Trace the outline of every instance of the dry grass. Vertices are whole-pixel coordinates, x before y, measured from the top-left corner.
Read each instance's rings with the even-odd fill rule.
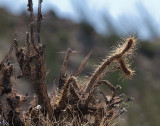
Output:
[[[54,87],[53,92],[49,94],[46,87],[46,67],[44,55],[45,49],[45,45],[41,45],[40,38],[40,30],[42,17],[41,10],[41,2],[43,1],[39,0],[38,13],[37,24],[34,23],[33,10],[33,5],[32,0],[28,0],[28,10],[30,13],[30,33],[26,32],[25,47],[19,47],[16,37],[14,40],[9,52],[4,59],[0,64],[0,115],[1,123],[6,123],[6,125],[15,126],[29,126],[36,125],[41,126],[64,125],[82,125],[91,126],[89,125],[98,126],[96,125],[106,126],[111,125],[115,119],[125,112],[125,107],[124,103],[128,102],[132,100],[132,98],[129,98],[123,94],[118,93],[121,87],[118,84],[115,88],[108,80],[103,80],[104,76],[117,70],[121,70],[127,77],[131,77],[134,73],[131,69],[127,63],[133,53],[137,41],[133,38],[127,38],[125,42],[117,47],[112,53],[112,54],[104,59],[104,62],[102,62],[87,80],[81,83],[77,80],[78,75],[81,73],[86,66],[87,61],[91,54],[91,52],[85,57],[80,66],[77,72],[73,75],[67,74],[67,66],[70,56],[76,52],[68,49],[62,65],[59,80],[59,85],[58,89]],[[22,74],[16,77],[17,79],[21,78],[25,78],[29,80],[33,87],[36,95],[31,105],[28,109],[28,111],[21,110],[23,103],[27,100],[27,96],[19,93],[13,89],[13,84],[11,81],[11,77],[14,76],[14,65],[8,61],[13,52],[14,49],[16,57],[20,69]],[[108,97],[97,87],[102,84],[106,85],[112,92]],[[36,25],[37,31],[35,28]]]

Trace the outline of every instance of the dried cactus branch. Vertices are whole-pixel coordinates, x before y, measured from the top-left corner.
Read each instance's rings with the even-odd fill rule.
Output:
[[[111,69],[106,72],[102,73],[97,82],[101,81],[104,77],[105,76],[106,76],[110,73],[112,73],[120,69],[119,65],[117,68],[117,66]]]
[[[70,56],[74,53],[76,53],[70,49],[68,49],[65,57],[63,63],[61,67],[61,69],[59,81],[59,88],[60,90],[63,86],[67,77],[66,70],[67,72],[67,67]]]
[[[117,89],[110,83],[106,80],[101,80],[103,81],[98,82],[99,85],[104,84],[111,90],[115,93],[118,94]]]
[[[85,90],[84,89],[83,83],[86,84],[86,81],[78,81],[77,76],[83,71],[92,52],[87,55],[81,63],[76,73],[70,76],[67,72],[67,67],[69,60],[70,56],[77,52],[68,49],[61,68],[59,82],[59,89],[55,88],[55,93],[50,96],[47,90],[46,75],[46,65],[44,55],[45,49],[45,45],[40,45],[40,38],[41,22],[42,18],[41,9],[42,0],[39,0],[38,8],[37,25],[37,30],[34,34],[34,28],[33,5],[32,0],[28,0],[28,10],[30,13],[30,33],[26,32],[25,46],[21,48],[18,45],[16,36],[12,45],[9,52],[4,59],[0,64],[0,115],[3,116],[3,121],[5,118],[6,123],[12,126],[37,125],[41,126],[50,124],[51,125],[95,125],[93,126],[102,125],[110,125],[113,119],[115,119],[125,112],[125,103],[132,101],[134,99],[128,97],[123,94],[119,94],[118,91],[121,88],[118,84],[115,88],[108,80],[103,80],[104,76],[108,75],[108,74],[120,69],[123,73],[129,77],[133,75],[133,71],[129,67],[127,63],[129,57],[133,52],[134,47],[136,43],[135,42],[134,38],[130,38],[126,39],[126,43],[116,49],[111,56],[107,57],[105,60],[97,69],[92,75]],[[13,51],[13,47],[15,49],[15,53],[18,64],[22,74],[20,77],[28,79],[32,85],[36,95],[28,111],[22,114],[26,117],[22,118],[21,104],[25,101],[19,93],[14,90],[12,85],[11,78],[14,72],[14,66],[8,61]],[[98,86],[103,84],[109,88],[113,92],[106,95],[100,90]],[[4,106],[4,98],[7,103],[9,108],[7,108],[6,112],[7,113],[3,112]],[[89,121],[89,115],[93,118],[91,123]],[[106,68],[109,68],[106,73]],[[35,34],[38,36],[33,36]]]
[[[21,98],[19,94],[18,96],[16,92],[12,92],[12,93],[8,95],[6,100],[7,100],[8,105],[10,106],[10,110],[8,114],[7,115],[7,121],[8,121],[10,126],[16,126],[14,125],[21,126],[25,126],[25,125],[21,117],[20,112],[20,108],[19,110],[20,106],[20,105],[23,101],[22,102]]]
[[[131,77],[132,76],[134,72],[130,69],[129,70],[129,66],[128,68],[127,65],[123,59],[119,59],[120,68],[127,77]]]
[[[53,119],[53,109],[50,103],[50,99],[48,95],[46,84],[46,68],[43,55],[44,53],[44,46],[39,45],[38,42],[35,46],[34,34],[34,30],[33,13],[33,5],[32,0],[29,0],[28,3],[28,9],[30,12],[30,24],[31,46],[28,40],[29,36],[28,32],[26,35],[26,44],[29,46],[22,48],[18,48],[17,40],[15,38],[14,40],[14,44],[17,60],[19,64],[20,68],[22,72],[22,76],[26,78],[32,83],[36,94],[37,94],[38,98],[38,104],[41,105],[42,109],[42,113],[48,114],[50,119]],[[28,55],[29,54],[31,55]]]
[[[19,52],[16,52],[17,60],[20,66],[20,68],[22,72],[23,77],[27,78],[32,83],[36,93],[38,97],[38,104],[42,106],[44,112],[45,110],[49,115],[50,118],[53,118],[53,108],[52,108],[50,103],[50,99],[47,92],[46,81],[46,70],[42,55],[40,55],[41,48],[40,47],[38,51],[39,55],[38,55],[33,56],[31,55],[28,56],[22,48],[17,51]],[[30,50],[32,49],[31,47]]]
[[[125,44],[125,45],[122,50],[121,52],[117,53],[110,57],[105,60],[97,69],[92,76],[88,84],[88,87],[86,89],[86,93],[90,93],[90,92],[99,79],[99,78],[106,68],[110,65],[116,61],[120,59],[128,53],[126,52],[128,52],[134,47],[135,43],[133,39],[131,37]]]
[[[13,65],[9,65],[11,64],[7,65],[4,65],[4,67],[0,69],[0,96],[4,94],[7,94],[11,92],[12,90],[11,76],[13,75],[13,68],[14,70]]]
[[[19,103],[14,101],[17,100],[10,97],[9,96],[13,95],[13,94],[12,90],[13,91],[12,87],[13,89],[13,84],[11,82],[11,76],[13,76],[14,68],[14,67],[8,60],[8,59],[11,55],[13,50],[14,44],[15,43],[13,43],[8,53],[4,59],[1,63],[0,72],[0,111],[1,109],[0,113],[1,117],[2,115],[5,116],[5,113],[2,111],[3,109],[4,108],[6,108],[6,104],[5,103],[5,107],[4,106],[4,104],[2,102],[2,96],[4,100],[6,98],[8,105],[11,107],[9,111],[6,116],[6,120],[9,122],[7,123],[6,124],[10,123],[8,124],[11,126],[17,125],[21,126],[24,126],[24,122],[21,119],[19,115],[20,114],[17,110],[18,105]]]
[[[38,43],[40,43],[40,33],[41,23],[42,18],[43,19],[41,11],[42,6],[41,3],[42,5],[42,0],[39,0],[38,9],[37,22],[37,35]]]
[[[32,0],[28,0],[28,3],[27,7],[28,5],[28,10],[30,13],[30,28],[31,42],[34,46],[35,45],[34,40],[34,21],[33,8],[33,4]]]
[[[92,51],[90,51],[86,57],[84,59],[80,65],[77,72],[74,74],[75,77],[79,75],[84,69],[86,66],[87,62],[89,58],[92,53]]]
[[[14,71],[14,67],[8,60],[8,59],[11,55],[13,50],[13,43],[8,53],[0,64],[0,98],[3,94],[7,94],[11,92],[12,90],[11,76],[12,76]]]
[[[68,80],[67,78],[65,85],[64,83],[63,92],[62,91],[61,95],[57,104],[58,108],[57,106],[58,110],[63,110],[67,104],[68,99],[67,94],[68,92],[69,94],[69,89],[71,84],[74,83],[75,83],[75,81],[73,77],[71,75],[69,78],[68,76]]]

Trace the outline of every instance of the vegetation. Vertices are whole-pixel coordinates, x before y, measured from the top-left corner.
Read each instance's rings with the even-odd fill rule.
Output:
[[[38,13],[36,26],[36,30],[35,27],[32,0],[28,0],[28,10],[30,13],[30,32],[26,32],[26,36],[25,43],[24,47],[20,47],[15,36],[14,41],[9,51],[9,52],[0,64],[0,107],[1,123],[12,126],[37,125],[39,126],[50,125],[111,125],[119,116],[125,112],[126,108],[126,103],[132,101],[133,99],[119,93],[121,86],[119,85],[113,86],[108,80],[104,80],[105,76],[118,70],[122,71],[126,77],[130,77],[135,73],[130,67],[129,61],[134,52],[136,46],[136,42],[135,38],[131,37],[126,39],[124,43],[118,45],[112,52],[108,57],[104,58],[104,60],[96,69],[92,74],[83,81],[80,81],[78,78],[79,74],[83,71],[92,52],[92,51],[86,56],[80,65],[77,72],[73,74],[67,73],[67,66],[71,55],[77,53],[77,51],[73,51],[70,49],[68,49],[61,68],[58,85],[58,89],[55,87],[53,88],[52,93],[49,94],[47,90],[46,77],[47,76],[45,59],[44,54],[46,46],[41,43],[40,33],[41,27],[41,21],[43,18],[41,12],[41,5],[42,1],[39,0]],[[15,90],[11,78],[13,76],[17,79],[24,78],[28,80],[33,87],[34,91],[36,95],[30,105],[28,109],[22,109],[22,107],[27,100],[28,99],[28,95],[21,94],[20,92]],[[22,75],[16,76],[15,73],[15,65],[9,61],[14,49],[15,54],[21,74]],[[103,84],[108,87],[109,91],[107,96],[100,90],[98,86]]]

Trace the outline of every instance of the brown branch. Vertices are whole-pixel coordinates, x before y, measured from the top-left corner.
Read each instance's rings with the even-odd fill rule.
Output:
[[[97,82],[101,81],[104,77],[105,76],[109,74],[110,73],[112,73],[120,69],[119,65],[117,68],[117,66],[113,68],[104,73],[102,73]]]
[[[70,85],[73,81],[73,77],[72,76],[68,77],[68,78],[65,83],[63,89],[63,91],[60,96],[57,104],[57,110],[55,111],[59,111],[64,109],[67,103],[68,99],[67,93],[68,93]]]
[[[28,4],[27,7],[28,5],[28,10],[30,13],[30,30],[31,38],[31,42],[34,46],[34,22],[33,9],[33,4],[32,0],[28,0]]]
[[[53,118],[53,109],[50,103],[50,99],[47,92],[46,81],[46,69],[44,60],[43,55],[39,55],[42,50],[43,52],[43,48],[41,48],[38,44],[38,54],[30,55],[28,55],[28,53],[24,51],[27,47],[22,48],[18,49],[18,47],[16,39],[14,40],[15,46],[15,48],[17,60],[19,64],[20,68],[22,72],[22,76],[26,78],[32,83],[36,94],[37,94],[38,98],[38,104],[41,105],[42,109],[42,113],[48,114],[50,119],[52,120]],[[32,47],[28,47],[30,48],[28,49],[32,51],[33,49]]]
[[[76,91],[80,91],[80,89],[77,82],[75,77],[73,75],[72,78],[72,84],[74,88]]]
[[[86,57],[84,59],[80,65],[78,70],[74,75],[75,77],[79,75],[84,69],[86,66],[87,62],[89,58],[92,53],[92,51],[90,51]]]
[[[117,59],[119,55],[115,55],[115,56],[110,57],[112,58],[107,59],[107,61],[102,64],[95,72],[92,76],[89,82],[88,86],[86,90],[86,93],[90,93],[90,92],[99,79],[99,78],[104,70],[112,63]]]
[[[65,80],[67,77],[66,70],[67,72],[67,67],[70,56],[74,53],[76,53],[70,49],[68,49],[65,57],[63,63],[61,67],[60,77],[59,80],[59,88],[60,90],[63,86],[65,82]]]
[[[38,9],[37,22],[37,39],[39,44],[40,42],[40,35],[41,23],[42,18],[43,19],[41,11],[42,6],[41,8],[42,0],[39,0]]]
[[[10,62],[5,62],[7,61],[9,56],[11,56],[9,54],[11,54],[11,50],[10,49],[9,53],[2,62],[1,61],[0,68],[0,98],[3,94],[7,94],[11,92],[12,90],[11,76],[13,75],[14,69],[13,65],[10,64]]]
[[[127,77],[131,77],[133,75],[133,71],[131,69],[130,70],[128,66],[127,68],[127,65],[123,59],[119,59],[120,68]]]
[[[104,84],[112,91],[117,94],[118,94],[117,89],[110,83],[106,80],[101,80],[103,81],[98,82],[99,85]]]
[[[11,92],[12,90],[12,84],[10,79],[13,73],[13,66],[12,65],[10,66],[5,66],[0,72],[0,96],[4,94],[7,94]]]
[[[20,110],[21,109],[19,109],[22,102],[23,102],[20,96],[21,95],[17,95],[16,92],[12,92],[12,93],[8,95],[6,100],[10,108],[10,109],[7,115],[7,120],[10,126],[16,126],[14,125],[21,126],[25,126],[25,125],[22,119],[21,120]]]
[[[128,40],[127,41],[125,44],[127,45],[125,45],[120,53],[117,53],[110,57],[105,60],[106,61],[102,63],[93,74],[91,77],[90,82],[89,80],[88,87],[86,89],[86,93],[90,93],[90,92],[96,83],[98,82],[99,78],[106,68],[117,60],[121,59],[126,53],[127,55],[127,51],[128,52],[134,47],[135,43],[133,39],[131,38]]]
[[[91,92],[87,98],[85,102],[86,105],[88,105],[91,100],[94,96],[93,92],[94,92],[95,87],[100,86],[98,85],[105,84],[113,93],[113,98],[116,97],[114,96],[118,94],[118,90],[119,86],[115,87],[110,83],[106,80],[101,80],[103,81],[100,81],[96,84]],[[99,91],[103,96],[107,104],[109,102],[105,96],[104,96],[103,92]]]

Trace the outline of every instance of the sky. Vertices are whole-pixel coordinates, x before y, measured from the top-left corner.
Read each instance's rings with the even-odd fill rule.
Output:
[[[125,25],[124,26],[124,22],[129,20],[138,20],[138,23],[133,25],[140,28],[139,33],[142,38],[149,37],[148,32],[147,34],[146,29],[144,25],[144,19],[142,22],[141,16],[143,16],[139,14],[139,10],[142,6],[146,9],[148,14],[152,16],[153,22],[156,26],[160,27],[160,9],[159,4],[160,6],[160,0],[43,0],[43,6],[42,11],[45,12],[51,9],[53,9],[59,17],[64,18],[69,18],[77,22],[80,21],[81,17],[81,13],[79,13],[75,7],[75,6],[79,7],[80,6],[86,11],[84,11],[88,19],[94,26],[97,32],[102,33],[106,30],[106,27],[104,27],[105,23],[103,18],[102,15],[104,15],[107,17],[111,17],[112,21],[115,22],[121,31],[120,30],[121,34],[126,34],[130,28],[128,28],[133,26]],[[23,10],[27,10],[27,1],[29,0],[0,0],[0,7],[5,7],[9,9],[12,13],[16,14],[20,14]],[[33,0],[33,2],[35,10],[36,10],[38,4],[38,0]],[[127,17],[127,20],[123,19],[125,15],[126,19]],[[157,30],[160,34],[160,30],[157,29]],[[121,22],[118,20],[122,18]]]

